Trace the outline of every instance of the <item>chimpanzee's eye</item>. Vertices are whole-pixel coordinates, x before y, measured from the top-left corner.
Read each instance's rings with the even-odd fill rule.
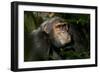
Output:
[[[57,25],[56,28],[61,28],[63,26],[61,25]]]

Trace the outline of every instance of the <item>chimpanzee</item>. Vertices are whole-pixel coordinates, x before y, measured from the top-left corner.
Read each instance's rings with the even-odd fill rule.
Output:
[[[78,48],[77,45],[78,44],[74,41],[78,41],[79,37],[77,32],[74,30],[77,30],[77,28],[76,28],[72,25],[70,24],[60,17],[54,17],[52,18],[47,20],[42,23],[37,29],[32,31],[31,35],[31,39],[32,45],[31,50],[29,54],[29,58],[26,60],[31,61],[38,61],[51,60],[55,60],[66,59],[63,57],[64,56],[60,54],[60,49],[62,48],[66,50],[71,50],[69,49],[75,50],[73,49]],[[79,45],[82,47],[84,46]],[[78,45],[80,43],[79,41]]]

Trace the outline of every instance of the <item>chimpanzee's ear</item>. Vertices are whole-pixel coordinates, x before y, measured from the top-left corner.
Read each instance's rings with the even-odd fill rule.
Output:
[[[49,33],[48,26],[49,25],[45,25],[43,29],[43,31],[47,33],[48,34]]]
[[[48,35],[50,32],[50,27],[51,29],[49,22],[47,21],[45,21],[41,26],[43,32],[47,33]]]

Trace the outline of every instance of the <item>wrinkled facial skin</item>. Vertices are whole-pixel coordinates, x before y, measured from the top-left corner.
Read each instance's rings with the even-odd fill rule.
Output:
[[[68,32],[68,24],[66,22],[62,22],[56,21],[53,25],[53,30],[52,28],[53,36],[54,41],[52,41],[55,46],[59,48],[60,47],[62,47],[71,42],[71,36]]]

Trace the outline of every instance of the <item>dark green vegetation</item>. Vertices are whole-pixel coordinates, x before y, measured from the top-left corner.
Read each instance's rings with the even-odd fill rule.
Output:
[[[33,12],[25,11],[24,14],[24,57],[25,61],[29,56],[28,57],[29,52],[30,54],[29,49],[31,46],[32,45],[30,41],[32,40],[29,39],[29,35],[33,30],[38,28],[42,22],[46,21],[46,20],[55,16],[58,16],[63,18],[71,24],[84,28],[84,29],[81,30],[84,32],[84,35],[79,35],[83,37],[84,37],[85,34],[86,39],[82,39],[83,42],[80,42],[84,45],[84,49],[81,49],[81,48],[77,50],[73,51],[74,50],[70,50],[66,51],[62,49],[64,48],[61,48],[61,54],[63,54],[63,56],[67,59],[83,59],[90,58],[90,15],[88,14],[80,14],[64,13],[55,13],[39,12]],[[80,29],[82,28],[77,28]],[[78,46],[80,46],[79,44]]]

